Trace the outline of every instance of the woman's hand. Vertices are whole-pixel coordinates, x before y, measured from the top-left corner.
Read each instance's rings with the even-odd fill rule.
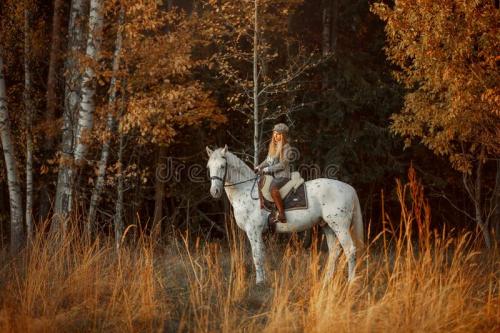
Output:
[[[269,167],[265,166],[267,167],[258,166],[254,168],[255,172],[260,175],[265,174],[268,172],[269,172]]]

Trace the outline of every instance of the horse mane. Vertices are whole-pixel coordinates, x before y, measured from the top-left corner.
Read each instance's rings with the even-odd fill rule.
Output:
[[[229,151],[227,151],[225,155],[228,163],[230,165],[238,172],[239,172],[242,177],[246,178],[250,178],[255,177],[255,174],[251,168],[242,160],[233,153]]]

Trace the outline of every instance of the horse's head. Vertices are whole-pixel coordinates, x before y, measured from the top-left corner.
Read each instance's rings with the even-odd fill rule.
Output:
[[[207,163],[207,168],[209,169],[211,184],[210,192],[213,198],[220,198],[222,195],[225,181],[228,170],[226,155],[228,149],[226,144],[224,148],[218,148],[212,151],[208,146],[206,149],[209,159]]]

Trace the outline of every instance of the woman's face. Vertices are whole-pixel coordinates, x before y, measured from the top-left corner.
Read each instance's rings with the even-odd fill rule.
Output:
[[[275,143],[281,142],[283,138],[283,134],[278,132],[273,132],[273,139]]]

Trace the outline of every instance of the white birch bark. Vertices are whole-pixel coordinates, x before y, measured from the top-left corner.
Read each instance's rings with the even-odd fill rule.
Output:
[[[32,128],[33,107],[32,98],[32,86],[30,62],[30,40],[31,36],[30,31],[30,10],[25,7],[24,18],[24,39],[24,70],[25,78],[24,97],[26,121],[26,183],[26,210],[25,214],[27,238],[28,242],[31,241],[33,234],[33,223],[32,219],[33,207],[33,151]]]
[[[88,146],[87,137],[91,132],[93,125],[93,118],[95,111],[95,101],[96,79],[94,68],[91,66],[86,66],[82,81],[82,91],[76,137],[76,144],[74,154],[74,162],[78,165],[84,161]],[[96,65],[99,60],[100,47],[102,39],[103,13],[103,0],[91,0],[90,6],[89,27],[87,42],[86,53],[87,57]]]
[[[76,133],[69,129],[74,126],[72,121],[73,115],[71,107],[78,105],[78,90],[73,90],[69,92],[68,111],[64,118],[63,141],[63,155],[61,159],[61,169],[59,175],[59,180],[56,201],[56,227],[62,220],[63,224],[63,230],[65,230],[67,217],[72,209],[72,203],[75,189],[74,184],[75,176],[76,172],[75,167],[84,161],[87,145],[84,135],[88,134],[92,128],[93,124],[93,114],[95,110],[95,103],[94,99],[96,83],[95,82],[95,73],[92,66],[87,66],[81,80],[81,97],[79,100],[78,121],[76,125]],[[88,34],[86,46],[86,56],[95,64],[98,62],[100,49],[103,20],[102,14],[103,4],[102,0],[91,0],[90,5],[90,11],[88,25]],[[70,27],[75,30],[69,32],[74,34],[72,47],[76,52],[79,48],[79,39],[82,38],[82,26],[79,21],[78,13],[83,13],[85,6],[84,0],[74,0],[72,4],[72,9]],[[69,79],[74,79],[79,77],[78,70],[75,65],[76,56],[70,66],[74,72]]]
[[[110,85],[109,106],[109,111],[107,117],[107,122],[106,127],[107,135],[104,142],[98,167],[98,174],[94,189],[92,193],[87,221],[86,230],[87,235],[90,236],[92,232],[93,226],[96,216],[97,206],[99,203],[102,191],[103,190],[107,164],[109,158],[111,135],[114,131],[117,122],[114,115],[116,95],[117,93],[117,76],[120,64],[120,58],[122,46],[122,29],[124,18],[124,9],[121,8],[119,16],[119,25],[115,43],[115,48],[113,57],[112,72],[112,77]]]
[[[72,196],[72,171],[73,161],[74,139],[76,131],[76,122],[80,97],[81,75],[78,66],[78,57],[84,49],[84,37],[85,9],[88,8],[88,0],[73,0],[71,4],[69,25],[68,30],[69,38],[68,43],[69,55],[66,60],[65,65],[65,71],[67,75],[65,79],[65,96],[63,118],[62,139],[62,143],[60,151],[60,160],[55,205],[55,216],[52,226],[53,231],[58,229],[60,224],[64,221],[71,210]]]
[[[21,247],[23,239],[23,215],[21,191],[19,174],[17,168],[15,157],[15,148],[12,140],[10,124],[7,105],[5,80],[3,70],[2,48],[0,45],[0,136],[2,144],[7,174],[7,180],[9,193],[10,209],[10,250],[12,254],[16,254]]]

